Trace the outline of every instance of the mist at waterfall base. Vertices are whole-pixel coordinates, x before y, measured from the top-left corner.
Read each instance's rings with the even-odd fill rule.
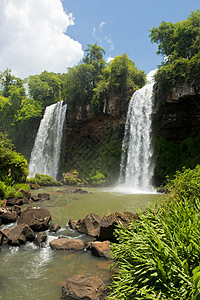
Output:
[[[136,91],[131,98],[128,110],[125,127],[125,132],[122,147],[122,152],[120,168],[119,185],[114,189],[120,192],[129,194],[146,193],[156,193],[156,192],[152,185],[152,179],[154,168],[152,157],[153,157],[153,150],[151,138],[151,123],[152,103],[152,99],[154,80],[155,69],[147,75],[147,84],[139,90]]]
[[[58,170],[59,164],[61,143],[63,130],[63,126],[64,124],[67,106],[66,104],[63,104],[63,101],[60,101],[47,107],[46,107],[43,118],[40,123],[40,124],[32,151],[29,166],[29,178],[34,177],[36,173],[47,175],[49,175],[57,181]]]

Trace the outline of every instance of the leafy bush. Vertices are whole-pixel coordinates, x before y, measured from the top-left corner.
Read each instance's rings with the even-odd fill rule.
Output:
[[[5,196],[6,186],[4,182],[0,181],[0,199],[4,198]]]
[[[62,185],[61,182],[54,180],[51,176],[47,175],[43,175],[43,174],[36,173],[34,178],[29,178],[27,179],[27,183],[36,183],[40,185],[41,186],[58,186]]]
[[[19,183],[14,185],[15,189],[16,190],[20,190],[24,189],[25,190],[30,191],[30,186],[27,184],[23,183]]]
[[[178,172],[173,180],[169,182],[167,186],[169,194],[166,200],[154,205],[153,208],[148,207],[145,213],[139,213],[139,219],[131,223],[129,229],[122,226],[116,230],[116,234],[119,244],[112,244],[112,258],[117,260],[118,271],[114,277],[111,287],[111,292],[107,299],[168,299],[197,300],[200,296],[200,267],[199,263],[200,251],[200,237],[199,233],[200,229],[200,166],[197,166],[194,170],[186,169],[182,172]]]
[[[95,171],[95,174],[91,176],[88,178],[87,179],[88,182],[92,185],[97,186],[105,184],[109,182],[107,178],[106,179],[105,175],[98,171]]]

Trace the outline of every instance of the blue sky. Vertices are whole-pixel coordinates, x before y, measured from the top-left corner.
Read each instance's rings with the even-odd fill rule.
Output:
[[[161,0],[122,0],[6,0],[0,0],[0,71],[4,71],[7,67],[12,70],[13,75],[24,78],[30,75],[40,74],[44,70],[57,73],[65,73],[69,67],[77,65],[82,59],[88,43],[93,44],[96,42],[105,49],[106,53],[105,59],[126,53],[135,63],[138,68],[143,70],[147,73],[161,63],[162,57],[156,55],[157,45],[150,43],[149,32],[153,27],[158,27],[162,21],[171,22],[184,21],[189,15],[191,10],[198,9],[199,0],[169,0],[165,2]]]
[[[192,10],[198,9],[200,5],[199,0],[170,0],[166,1],[158,0],[151,0],[147,1],[143,0],[71,0],[63,0],[63,5],[65,10],[72,13],[75,19],[75,25],[69,27],[67,33],[74,39],[79,41],[85,50],[88,43],[97,43],[105,49],[107,57],[113,57],[125,53],[133,60],[138,68],[142,69],[147,73],[151,70],[156,68],[162,60],[162,56],[156,55],[157,45],[150,43],[149,30],[154,27],[158,27],[162,21],[170,22],[174,22],[185,20]]]

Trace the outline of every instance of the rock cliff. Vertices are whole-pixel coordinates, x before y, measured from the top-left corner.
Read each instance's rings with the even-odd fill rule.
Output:
[[[200,163],[200,157],[199,153],[200,143],[200,81],[199,81],[189,86],[177,86],[172,89],[165,89],[164,94],[160,95],[156,84],[154,87],[154,107],[152,117],[152,134],[154,139],[155,165],[154,183],[157,185],[163,184],[165,180],[166,175],[172,176],[178,170],[182,169],[183,166],[193,168]]]
[[[86,180],[91,174],[95,175],[95,169],[107,176],[112,183],[118,176],[121,154],[121,147],[124,134],[124,129],[128,107],[128,97],[122,98],[114,96],[106,100],[102,105],[102,113],[95,115],[92,111],[90,105],[82,105],[78,106],[74,109],[68,107],[66,119],[61,157],[61,163],[60,165],[61,173],[73,169],[77,169],[80,173]]]
[[[179,142],[191,136],[196,136],[199,134],[200,124],[200,81],[194,85],[188,86],[178,86],[175,88],[166,90],[160,100],[159,96],[155,85],[155,104],[153,112],[152,121],[153,134],[161,136],[171,141],[175,141]]]

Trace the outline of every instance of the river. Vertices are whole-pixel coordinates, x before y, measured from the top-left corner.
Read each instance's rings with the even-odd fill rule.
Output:
[[[61,192],[67,187],[49,187],[37,191],[33,191],[32,194],[36,194],[42,192],[50,194],[51,199],[47,201],[38,202],[37,205],[50,211],[53,223],[58,223],[62,228],[56,233],[48,233],[48,241],[46,247],[40,249],[32,243],[27,243],[25,246],[15,247],[2,246],[0,253],[1,266],[0,271],[0,299],[5,300],[21,299],[24,300],[55,300],[60,299],[62,282],[68,277],[78,274],[83,274],[98,275],[106,284],[111,276],[108,268],[111,263],[109,260],[102,258],[97,258],[92,255],[90,251],[78,252],[57,251],[50,249],[48,242],[59,235],[63,235],[79,237],[85,241],[87,237],[71,230],[67,225],[70,218],[75,219],[81,218],[92,212],[101,216],[113,212],[126,212],[124,211],[136,212],[139,208],[143,209],[158,196],[154,194],[123,194],[108,188],[83,188],[91,194],[68,194]]]

